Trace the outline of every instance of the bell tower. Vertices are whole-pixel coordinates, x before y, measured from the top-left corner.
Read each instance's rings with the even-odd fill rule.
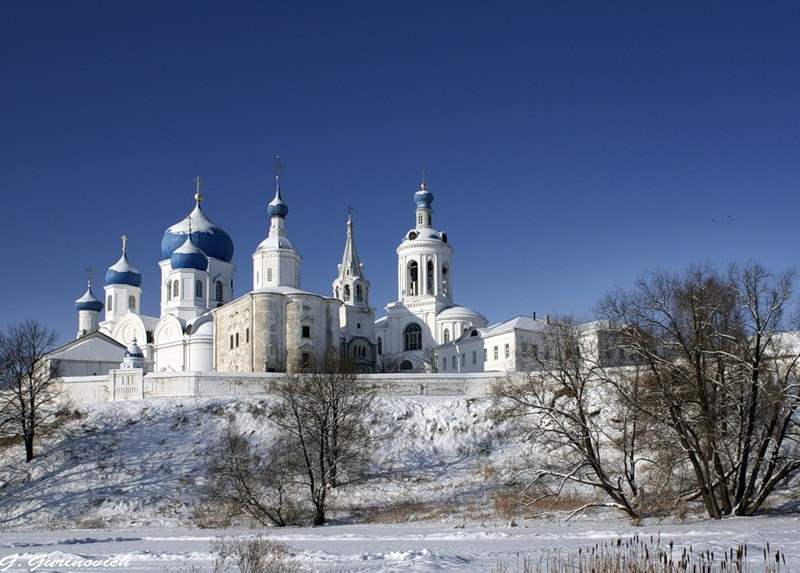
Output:
[[[415,227],[408,232],[397,249],[398,261],[398,301],[432,299],[450,304],[452,300],[452,248],[448,243],[447,234],[432,227],[432,211],[433,194],[428,190],[424,176],[418,191],[414,194],[415,208]]]
[[[342,260],[338,267],[338,275],[333,284],[333,296],[348,305],[364,308],[369,308],[369,292],[370,284],[364,276],[364,266],[358,255],[353,233],[352,209],[348,208],[348,216],[346,226],[346,240]]]

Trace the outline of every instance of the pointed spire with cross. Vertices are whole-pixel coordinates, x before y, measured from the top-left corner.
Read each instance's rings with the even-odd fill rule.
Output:
[[[122,234],[120,238],[121,238],[122,246],[122,256],[125,257],[127,256],[127,247],[128,237],[126,234]]]
[[[94,272],[93,266],[89,265],[86,269],[87,275],[87,285],[90,290],[91,290],[93,278],[93,270]]]
[[[275,155],[274,163],[275,195],[271,202],[268,205],[268,212],[271,217],[285,218],[288,213],[288,206],[283,200],[281,194],[281,176],[284,165],[281,161],[279,155]]]
[[[274,173],[275,185],[276,197],[280,197],[280,182],[281,172],[283,165],[280,159],[279,155],[276,154],[274,158]]]

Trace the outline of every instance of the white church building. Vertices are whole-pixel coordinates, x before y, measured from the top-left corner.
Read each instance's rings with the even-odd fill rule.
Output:
[[[253,289],[236,297],[234,291],[233,238],[211,220],[202,209],[201,181],[197,177],[193,211],[164,231],[161,241],[159,317],[141,314],[142,275],[128,258],[128,237],[122,236],[121,256],[105,273],[103,301],[93,295],[91,279],[85,294],[74,302],[78,315],[77,339],[50,354],[77,375],[109,373],[124,357],[130,367],[132,357],[145,372],[281,372],[324,364],[327,359],[346,357],[362,372],[441,373],[507,372],[520,368],[519,357],[524,348],[534,345],[547,320],[521,316],[492,325],[480,312],[454,303],[456,280],[454,249],[446,234],[433,224],[433,197],[424,180],[414,195],[414,224],[397,246],[397,300],[386,305],[386,314],[375,321],[370,301],[370,285],[357,250],[352,217],[346,220],[344,252],[329,294],[312,293],[301,289],[302,258],[289,239],[287,230],[288,204],[283,200],[279,171],[275,178],[275,194],[267,206],[268,234],[252,253]]]

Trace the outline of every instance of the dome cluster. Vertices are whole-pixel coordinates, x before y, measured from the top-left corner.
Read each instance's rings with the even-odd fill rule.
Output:
[[[192,233],[187,233],[185,240],[182,245],[173,251],[170,257],[170,264],[173,269],[194,269],[204,271],[208,270],[208,258],[203,251],[193,244]]]
[[[198,201],[192,212],[179,222],[166,229],[162,237],[161,244],[162,259],[171,259],[174,252],[186,244],[187,235],[191,234],[191,242],[207,256],[227,262],[231,262],[234,252],[234,246],[231,237],[222,229],[209,220],[203,212]]]

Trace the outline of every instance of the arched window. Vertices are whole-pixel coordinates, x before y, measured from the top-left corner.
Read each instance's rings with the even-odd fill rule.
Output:
[[[401,362],[399,366],[399,370],[404,371],[413,369],[413,365],[409,360],[405,360]]]
[[[195,297],[200,298],[204,297],[203,296],[203,284],[201,280],[197,280],[195,286]]]
[[[350,299],[351,294],[350,287],[349,285],[345,285],[344,288],[344,295],[343,299],[348,302]]]
[[[378,337],[377,340],[377,352],[380,356],[383,352],[383,346],[382,337]]]
[[[357,302],[361,302],[363,297],[361,284],[355,286],[355,299]]]
[[[443,339],[444,343],[448,343],[450,339],[450,333],[449,329],[445,328],[443,334]]]
[[[419,272],[418,263],[415,261],[411,261],[408,265],[408,294],[411,296],[415,296],[419,294]]]
[[[270,283],[272,282],[273,278],[272,268],[271,267],[267,269],[267,282]]]
[[[446,264],[442,268],[442,280],[441,291],[446,297],[449,293],[450,286],[449,285],[449,270]]]
[[[165,286],[167,301],[171,300],[172,296],[171,287],[171,283],[168,281]]]
[[[222,282],[218,280],[218,281],[215,282],[215,298],[217,302],[222,302],[223,298],[223,287]]]
[[[338,286],[335,289],[335,297],[336,299],[340,299],[340,290]]]
[[[410,323],[404,330],[404,351],[420,350],[422,347],[422,329],[417,323]]]
[[[433,261],[429,260],[426,267],[427,271],[426,284],[426,292],[430,295],[434,294],[434,268]]]
[[[108,312],[112,312],[113,310],[112,303],[113,299],[111,295],[110,294],[107,298],[106,311]]]
[[[129,295],[128,302],[128,307],[132,312],[136,312],[136,299],[134,295]]]
[[[173,284],[173,295],[174,299],[179,297],[179,281],[174,279]]]

